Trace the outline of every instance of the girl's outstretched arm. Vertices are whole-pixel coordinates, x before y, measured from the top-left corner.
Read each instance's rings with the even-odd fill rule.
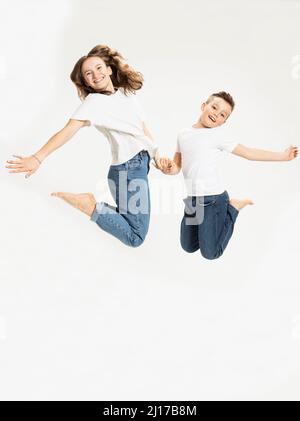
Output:
[[[294,146],[291,146],[282,152],[275,152],[266,150],[250,148],[240,144],[239,144],[233,149],[232,153],[238,156],[245,158],[249,160],[258,161],[289,161],[297,157],[298,153],[298,147]]]
[[[84,126],[89,125],[89,121],[70,119],[65,127],[51,137],[45,145],[34,154],[28,157],[24,157],[16,155],[12,155],[19,159],[18,161],[14,160],[6,160],[11,165],[6,165],[6,167],[11,169],[9,172],[13,173],[26,172],[25,178],[27,178],[35,172],[36,172],[43,160],[54,151],[63,145],[72,138],[77,131]]]

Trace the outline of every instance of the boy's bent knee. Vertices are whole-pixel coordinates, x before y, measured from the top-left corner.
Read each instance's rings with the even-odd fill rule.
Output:
[[[215,260],[222,256],[222,252],[215,252],[201,251],[201,255],[206,259],[211,260]]]
[[[193,245],[191,241],[184,241],[184,240],[181,235],[180,239],[180,243],[181,247],[184,251],[188,253],[192,253],[196,252],[199,248],[199,244],[195,243]]]
[[[200,247],[193,248],[187,247],[181,244],[182,249],[186,252],[188,253],[192,253],[196,252],[199,248]]]

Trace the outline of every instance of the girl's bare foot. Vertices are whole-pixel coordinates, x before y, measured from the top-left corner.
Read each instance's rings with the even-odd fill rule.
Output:
[[[241,200],[235,199],[230,199],[229,203],[235,208],[239,211],[245,207],[245,206],[249,205],[253,205],[253,201],[250,199],[245,199]]]
[[[91,216],[95,207],[96,203],[96,201],[92,193],[84,193],[76,194],[65,192],[54,192],[50,195],[58,197],[64,200],[71,205],[86,214],[90,216]]]

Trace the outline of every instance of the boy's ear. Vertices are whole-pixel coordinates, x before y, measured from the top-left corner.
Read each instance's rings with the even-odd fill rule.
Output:
[[[201,107],[201,111],[203,111],[206,104],[207,103],[202,103]]]
[[[226,123],[229,118],[231,114],[231,112],[224,121],[223,125],[225,123]]]

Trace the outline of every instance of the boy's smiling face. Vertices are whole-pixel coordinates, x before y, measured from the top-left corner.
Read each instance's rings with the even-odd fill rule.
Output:
[[[232,108],[230,104],[222,98],[211,96],[207,101],[207,102],[202,104],[201,107],[202,113],[200,117],[200,123],[206,128],[212,128],[220,126],[225,123],[227,119],[230,115],[232,111]]]

